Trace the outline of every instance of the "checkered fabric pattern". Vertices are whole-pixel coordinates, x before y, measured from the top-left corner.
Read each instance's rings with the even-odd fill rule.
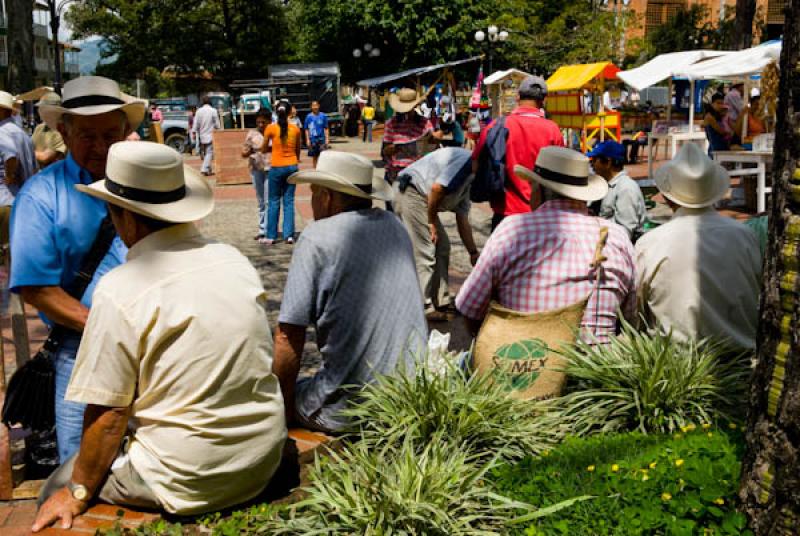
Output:
[[[486,315],[490,301],[495,300],[502,306],[521,312],[541,312],[554,310],[579,302],[591,294],[581,326],[604,343],[616,330],[618,308],[628,318],[634,317],[636,304],[633,247],[624,229],[613,222],[589,216],[585,203],[571,200],[555,200],[544,203],[534,212],[507,217],[498,227],[487,242],[477,264],[459,292],[456,301],[457,309],[468,318],[481,319]],[[607,259],[603,264],[598,292],[593,292],[597,272],[591,268],[600,230],[604,226],[609,228],[608,239],[603,252]]]

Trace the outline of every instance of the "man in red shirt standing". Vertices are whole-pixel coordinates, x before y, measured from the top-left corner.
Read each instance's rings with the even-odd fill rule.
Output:
[[[546,119],[543,107],[547,92],[546,82],[542,77],[532,76],[523,80],[518,91],[518,105],[505,120],[504,126],[507,130],[505,160],[506,178],[504,195],[490,201],[494,215],[492,221],[492,231],[508,215],[528,212],[541,204],[541,195],[539,186],[519,179],[514,172],[514,166],[519,165],[534,170],[536,160],[541,148],[548,146],[564,146],[563,137],[559,128],[553,121]],[[473,169],[477,174],[479,157],[485,145],[488,132],[496,126],[496,121],[482,132],[478,143],[473,152]]]

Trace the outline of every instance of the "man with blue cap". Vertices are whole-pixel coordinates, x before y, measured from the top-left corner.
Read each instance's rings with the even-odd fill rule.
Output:
[[[609,190],[607,195],[602,199],[598,213],[600,217],[611,220],[625,228],[634,243],[643,232],[643,226],[647,218],[645,202],[640,187],[627,173],[624,169],[625,149],[623,145],[614,141],[605,141],[596,145],[594,149],[588,153],[594,172],[602,177],[608,182]]]

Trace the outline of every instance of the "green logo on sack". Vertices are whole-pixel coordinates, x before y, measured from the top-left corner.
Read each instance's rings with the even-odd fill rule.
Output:
[[[494,366],[492,373],[494,381],[504,386],[507,391],[526,390],[535,382],[545,364],[547,354],[550,350],[547,344],[541,339],[534,339],[530,340],[521,340],[499,347],[492,358]]]

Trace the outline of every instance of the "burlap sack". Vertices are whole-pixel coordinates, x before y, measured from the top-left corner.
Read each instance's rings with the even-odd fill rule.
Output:
[[[490,374],[494,382],[503,384],[512,397],[522,399],[545,399],[559,396],[566,381],[566,374],[555,369],[562,365],[563,360],[551,350],[560,348],[562,344],[574,343],[588,299],[558,310],[538,313],[522,313],[508,309],[493,302],[478,334],[473,355],[473,364],[477,371]]]

